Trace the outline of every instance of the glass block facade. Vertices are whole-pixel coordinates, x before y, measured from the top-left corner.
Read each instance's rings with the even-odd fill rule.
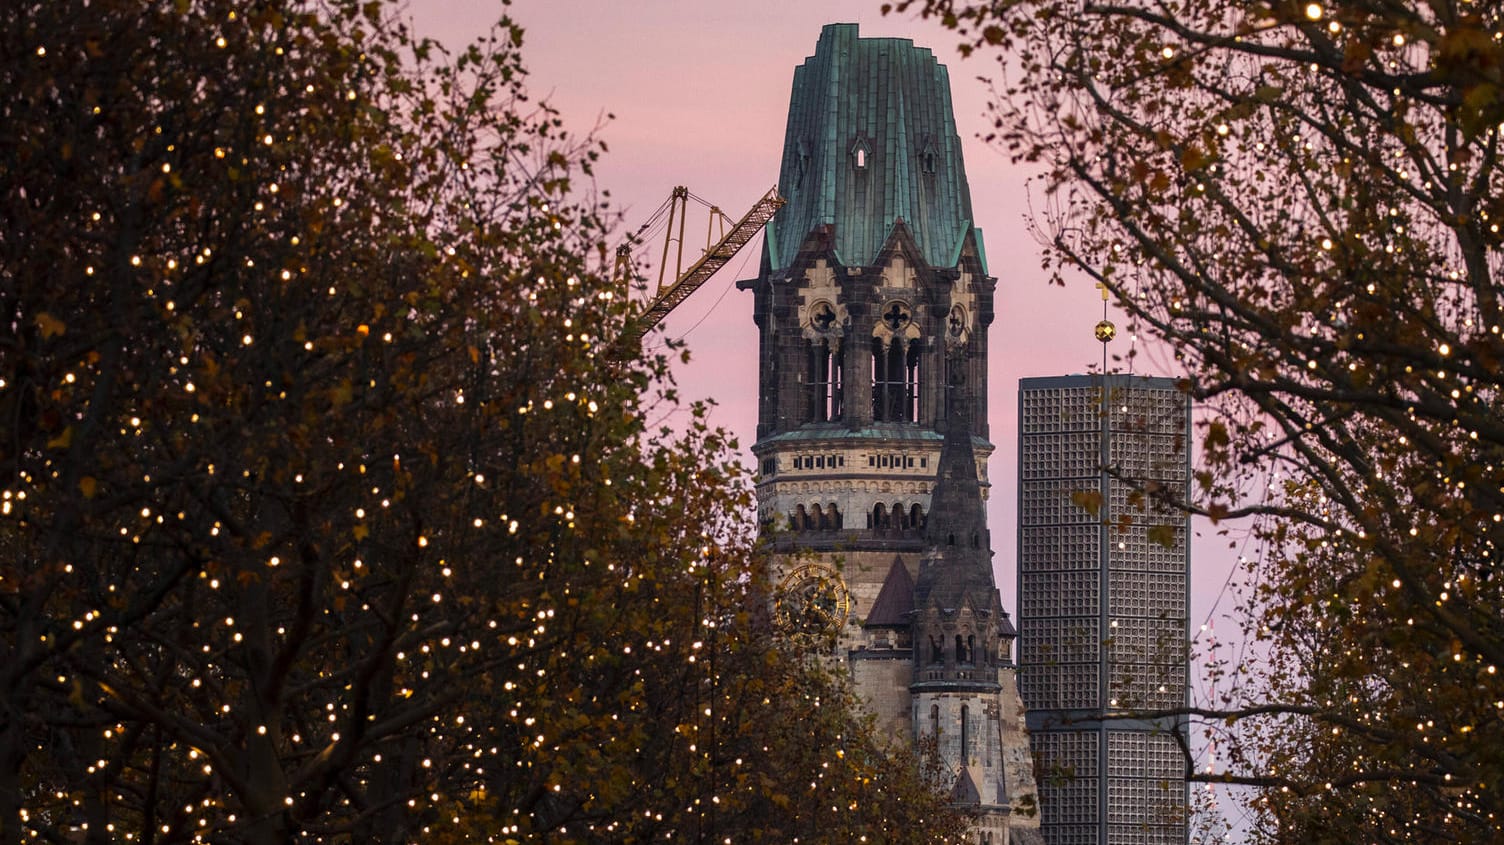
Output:
[[[1183,512],[1158,502],[1157,491],[1183,500],[1189,483],[1189,401],[1172,380],[1121,375],[1082,375],[1021,380],[1019,399],[1019,528],[1018,532],[1019,680],[1038,773],[1044,839],[1052,845],[1183,845],[1187,842],[1185,761],[1175,735],[1186,731],[1181,720],[1140,715],[1186,703],[1189,566],[1188,521]]]

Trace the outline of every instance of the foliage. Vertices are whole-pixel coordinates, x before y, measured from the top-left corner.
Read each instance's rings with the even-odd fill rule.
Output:
[[[1504,811],[1503,624],[1497,566],[1504,498],[1500,273],[1500,124],[1504,117],[1504,28],[1498,3],[1182,2],[1067,3],[1043,0],[982,4],[932,0],[897,4],[940,16],[964,38],[963,51],[995,50],[1011,82],[1000,89],[995,141],[1044,168],[1052,205],[1043,226],[1048,264],[1059,273],[1082,271],[1111,289],[1137,325],[1168,341],[1206,415],[1198,509],[1215,520],[1252,515],[1263,553],[1250,566],[1245,620],[1267,661],[1227,669],[1259,676],[1204,711],[1236,766],[1226,777],[1260,787],[1255,808],[1259,841],[1493,841]]]
[[[518,28],[507,21],[457,55],[411,36],[385,2],[16,2],[0,8],[0,303],[6,332],[0,338],[0,555],[0,842],[594,840],[783,836],[874,837],[942,810],[912,769],[875,759],[840,690],[768,637],[747,521],[748,492],[727,440],[694,409],[685,432],[651,431],[644,418],[668,395],[664,359],[616,361],[601,353],[631,310],[604,274],[608,218],[581,184],[599,151],[526,96]]]

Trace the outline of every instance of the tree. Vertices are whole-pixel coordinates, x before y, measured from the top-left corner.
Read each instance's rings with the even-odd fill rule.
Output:
[[[1228,670],[1259,677],[1201,710],[1241,766],[1224,777],[1259,787],[1254,807],[1258,841],[1492,841],[1504,810],[1503,625],[1497,565],[1504,498],[1501,366],[1499,126],[1504,117],[1504,33],[1497,4],[1347,2],[1018,2],[979,4],[931,0],[896,4],[939,16],[963,37],[962,51],[995,50],[1010,81],[999,92],[995,141],[1044,169],[1052,206],[1041,225],[1048,265],[1058,273],[1081,272],[1108,287],[1136,324],[1168,342],[1204,415],[1197,510],[1217,521],[1249,516],[1262,552],[1249,568],[1244,623],[1266,658]]]
[[[806,828],[836,800],[844,828],[873,836],[943,807],[911,772],[840,750],[868,748],[864,725],[841,706],[831,687],[762,625],[744,474],[698,408],[684,433],[649,430],[646,415],[672,395],[663,360],[606,356],[632,309],[606,274],[609,215],[585,190],[598,145],[569,135],[552,111],[527,99],[518,28],[504,19],[489,36],[453,56],[410,34],[385,2],[12,3],[0,10],[0,306],[6,331],[0,337],[0,553],[0,842],[612,840],[708,836],[710,807],[730,805],[722,821],[751,839],[774,807]]]

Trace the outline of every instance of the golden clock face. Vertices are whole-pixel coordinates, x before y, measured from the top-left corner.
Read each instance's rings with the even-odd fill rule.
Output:
[[[790,572],[780,581],[776,601],[776,613],[779,626],[787,635],[808,637],[835,636],[845,624],[850,610],[850,595],[838,572],[824,564],[810,563],[799,566]]]

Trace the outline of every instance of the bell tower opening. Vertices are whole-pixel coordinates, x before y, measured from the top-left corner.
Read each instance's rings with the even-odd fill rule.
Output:
[[[811,345],[809,352],[806,383],[809,391],[808,413],[807,418],[809,422],[840,421],[842,417],[843,393],[843,362],[839,343],[822,337]]]
[[[920,392],[920,359],[918,342],[895,338],[887,344],[880,338],[874,338],[872,352],[872,370],[873,420],[883,422],[918,422],[918,408]]]

